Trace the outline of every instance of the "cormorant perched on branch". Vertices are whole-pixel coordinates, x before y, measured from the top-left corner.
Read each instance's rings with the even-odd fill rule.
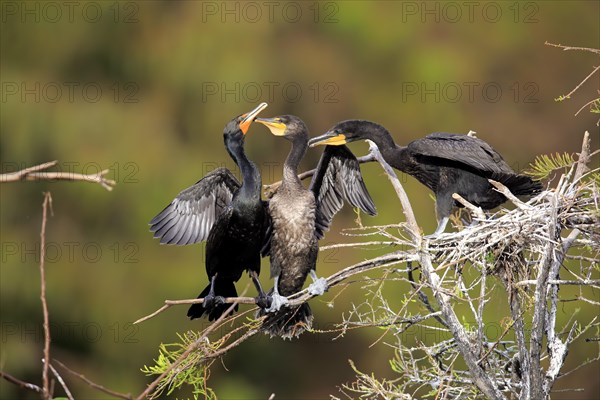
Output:
[[[298,306],[288,307],[286,297],[301,290],[309,273],[314,281],[308,288],[312,295],[321,295],[327,288],[326,280],[322,278],[318,279],[315,272],[318,249],[318,241],[329,227],[333,217],[341,208],[346,201],[359,208],[370,215],[376,215],[376,209],[362,179],[359,163],[353,155],[345,146],[339,147],[327,146],[321,158],[309,189],[303,187],[297,175],[298,166],[308,147],[308,130],[303,121],[295,116],[287,115],[268,119],[258,118],[255,121],[268,127],[273,135],[283,137],[293,143],[284,164],[282,184],[269,202],[269,212],[272,220],[270,248],[271,275],[274,279],[271,308],[260,311],[260,315],[267,315],[262,328],[272,336],[288,338],[298,335],[312,325],[312,313],[307,303]]]
[[[446,133],[434,133],[411,142],[405,147],[396,144],[387,130],[382,126],[373,122],[362,120],[347,120],[339,123],[324,134],[310,140],[310,146],[323,145],[339,145],[358,140],[371,140],[377,145],[383,157],[392,167],[411,175],[434,192],[436,197],[436,210],[438,221],[437,229],[432,236],[438,235],[444,231],[453,206],[463,207],[451,197],[453,193],[457,193],[471,203],[484,209],[492,209],[507,201],[506,197],[493,188],[488,179],[498,181],[506,186],[514,195],[534,195],[542,189],[541,183],[526,176],[515,173],[495,150],[483,140],[471,136]]]
[[[261,175],[255,164],[246,157],[243,147],[245,135],[251,123],[262,110],[268,106],[262,102],[256,109],[233,119],[225,126],[223,135],[226,149],[240,169],[243,180],[241,184],[227,168],[217,168],[208,174],[194,185],[184,190],[160,213],[149,222],[155,238],[160,238],[161,244],[187,245],[206,240],[206,269],[210,283],[197,298],[204,298],[203,304],[192,304],[187,314],[192,319],[200,317],[206,312],[211,321],[220,317],[231,305],[222,302],[224,297],[236,297],[237,293],[234,283],[239,280],[244,270],[248,271],[259,293],[258,304],[266,305],[267,297],[260,285],[258,278],[260,272],[261,250],[265,240],[269,219],[266,203],[261,199]]]

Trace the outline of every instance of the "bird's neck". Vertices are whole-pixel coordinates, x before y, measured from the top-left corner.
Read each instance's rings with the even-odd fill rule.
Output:
[[[406,147],[397,145],[394,141],[389,131],[382,126],[374,124],[371,127],[368,137],[376,144],[383,157],[388,163],[392,164],[394,160],[402,159],[405,154]],[[392,165],[393,167],[398,168],[398,166]]]
[[[240,190],[245,196],[260,199],[261,187],[262,184],[260,172],[255,164],[247,158],[242,145],[238,145],[230,149],[230,153],[236,164],[240,169],[243,181]]]
[[[292,146],[290,151],[285,161],[283,171],[283,179],[282,186],[294,186],[301,187],[301,182],[297,175],[297,172],[299,164],[306,152],[308,147],[308,144],[306,140],[297,140],[292,142]]]
[[[389,131],[383,127],[375,124],[371,127],[371,131],[367,137],[376,144],[380,151],[383,155],[390,154],[397,150],[398,147],[395,143]]]

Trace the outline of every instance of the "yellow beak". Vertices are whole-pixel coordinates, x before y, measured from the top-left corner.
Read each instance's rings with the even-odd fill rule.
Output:
[[[343,134],[334,134],[328,132],[323,135],[310,139],[309,146],[312,147],[319,145],[343,145],[347,143],[346,136]]]
[[[256,118],[256,122],[260,123],[268,127],[272,134],[276,136],[284,136],[287,127],[285,123],[280,122],[278,118]]]

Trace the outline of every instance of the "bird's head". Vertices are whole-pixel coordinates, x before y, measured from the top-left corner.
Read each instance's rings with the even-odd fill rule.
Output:
[[[260,112],[266,108],[268,104],[263,102],[251,111],[240,115],[231,120],[224,128],[224,133],[225,137],[235,137],[238,139],[243,139],[244,136],[248,131],[251,124],[256,118]]]
[[[368,131],[366,125],[367,121],[350,120],[338,123],[326,132],[309,140],[308,145],[311,147],[322,145],[340,146],[347,143],[353,142],[356,140],[364,140],[369,139]]]
[[[284,115],[271,118],[257,118],[256,122],[265,125],[271,132],[274,136],[280,136],[292,141],[299,139],[308,140],[308,131],[306,126],[300,118],[292,115]]]

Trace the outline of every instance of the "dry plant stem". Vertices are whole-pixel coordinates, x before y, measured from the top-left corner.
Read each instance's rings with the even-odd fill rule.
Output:
[[[54,166],[59,162],[56,161],[52,161],[31,167],[12,173],[0,174],[0,183],[16,182],[25,180],[29,181],[44,180],[56,180],[79,181],[95,183],[99,184],[110,192],[117,183],[113,180],[105,178],[105,175],[109,173],[108,169],[99,172],[95,174],[83,174],[68,172],[39,172]]]
[[[50,359],[50,340],[49,317],[48,308],[46,298],[45,258],[46,248],[46,244],[45,237],[48,207],[51,207],[52,199],[50,192],[45,192],[44,194],[42,222],[40,236],[41,240],[40,245],[40,270],[41,290],[40,295],[43,312],[44,349],[44,357],[42,378],[43,386],[42,399],[51,399],[49,380],[48,375]]]
[[[84,382],[91,387],[97,390],[105,393],[111,396],[127,400],[131,400],[134,398],[129,394],[123,394],[109,389],[101,385],[95,383],[90,380],[82,374],[74,371],[69,368],[61,362],[55,359],[54,358],[53,363],[57,365],[64,370],[70,374],[78,378]]]

